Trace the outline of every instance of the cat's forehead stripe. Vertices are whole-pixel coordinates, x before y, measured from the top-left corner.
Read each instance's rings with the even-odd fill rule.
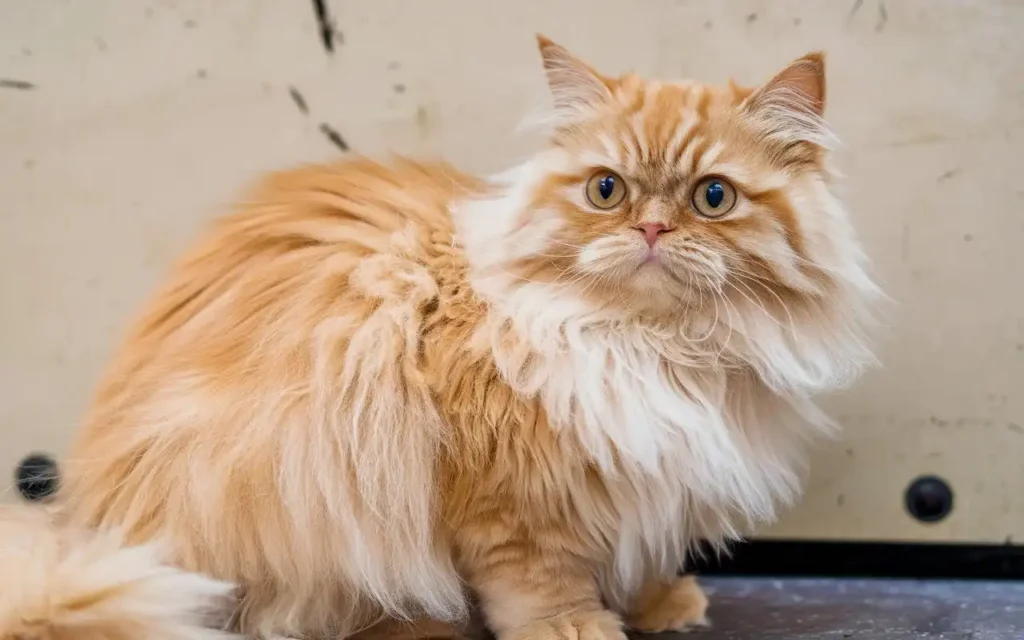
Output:
[[[689,174],[698,161],[697,154],[704,142],[704,136],[699,134],[690,137],[689,143],[684,147],[683,152],[679,158],[677,165],[680,171]]]
[[[622,155],[619,148],[608,134],[604,133],[600,133],[598,136],[598,141],[601,145],[608,161],[611,166],[618,165],[622,160]]]
[[[736,183],[745,184],[749,184],[754,180],[754,176],[747,167],[741,164],[733,162],[701,162],[700,175],[713,174],[725,176]],[[765,190],[765,185],[777,185],[777,181],[773,181],[769,183],[755,185],[760,190]],[[769,186],[769,188],[779,188],[776,186]]]
[[[631,175],[646,175],[657,182],[690,179],[711,173],[719,173],[744,183],[751,175],[749,169],[730,153],[730,144],[721,137],[722,128],[714,124],[714,113],[735,108],[737,97],[734,87],[726,92],[698,84],[676,83],[657,83],[645,84],[626,77],[616,89],[617,100],[623,108],[616,123],[609,127],[607,121],[589,132],[591,142],[578,152],[574,164],[579,168],[605,167]]]
[[[631,122],[632,134],[636,141],[637,149],[639,156],[639,163],[646,164],[650,158],[650,142],[643,112],[638,112],[631,117]]]
[[[714,141],[700,157],[696,159],[695,165],[696,169],[695,173],[701,175],[709,172],[718,160],[725,148],[724,144],[719,141]]]
[[[690,140],[697,127],[697,118],[689,118],[682,121],[679,126],[676,126],[672,137],[664,150],[663,160],[668,165],[677,165],[681,160],[683,152]]]
[[[711,91],[700,85],[680,83],[672,84],[653,83],[634,87],[627,81],[620,88],[624,95],[620,96],[628,111],[624,124],[626,130],[620,130],[619,147],[622,153],[622,170],[636,172],[651,164],[662,164],[664,169],[690,174],[697,169],[697,163],[704,152],[699,145],[705,136],[701,135],[702,125],[706,122],[712,95]],[[720,150],[715,148],[716,157]]]

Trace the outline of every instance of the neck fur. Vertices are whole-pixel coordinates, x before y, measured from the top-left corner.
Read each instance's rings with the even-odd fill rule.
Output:
[[[546,237],[559,223],[557,216],[534,211],[532,224],[522,225],[523,211],[541,178],[560,160],[552,151],[494,178],[495,194],[486,198],[458,203],[452,210],[458,234],[471,266],[471,285],[490,305],[489,317],[477,337],[489,342],[493,356],[509,384],[521,394],[541,399],[553,429],[571,431],[605,475],[643,478],[665,500],[685,502],[691,518],[707,518],[709,523],[692,525],[706,533],[736,533],[732,523],[737,514],[750,521],[772,520],[777,504],[792,502],[798,491],[805,437],[832,430],[832,422],[809,400],[810,393],[842,384],[872,360],[858,326],[864,312],[858,302],[871,282],[857,269],[838,280],[836,308],[814,307],[786,318],[775,318],[753,300],[733,300],[730,309],[699,309],[669,318],[593,303],[563,287],[518,279],[502,266],[543,250]]]

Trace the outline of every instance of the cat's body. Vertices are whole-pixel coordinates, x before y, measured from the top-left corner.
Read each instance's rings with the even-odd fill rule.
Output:
[[[471,592],[500,639],[558,637],[571,628],[592,640],[619,638],[622,616],[644,631],[678,628],[703,618],[703,599],[693,583],[674,577],[696,538],[723,539],[750,522],[767,520],[797,493],[803,439],[828,426],[807,395],[847,379],[869,360],[859,331],[872,290],[859,250],[833,195],[809,111],[780,133],[778,93],[603,80],[607,97],[563,49],[541,41],[561,119],[552,146],[524,165],[486,182],[439,163],[350,161],[271,176],[183,260],[133,330],[103,384],[73,454],[58,518],[69,530],[122,529],[129,544],[164,543],[175,566],[240,585],[235,621],[247,633],[320,637],[348,634],[385,617],[464,618]],[[735,180],[734,217],[701,218],[686,210],[694,186],[709,175]],[[593,201],[618,188],[605,174],[598,188],[586,176],[608,168],[632,190],[611,208]],[[780,75],[787,92],[802,88],[810,57],[794,82]],[[719,184],[704,203],[719,202]]]

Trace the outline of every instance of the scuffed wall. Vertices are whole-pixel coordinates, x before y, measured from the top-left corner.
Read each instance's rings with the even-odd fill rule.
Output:
[[[813,483],[806,499],[772,534],[793,537],[999,541],[1024,538],[1024,395],[1018,393],[1024,379],[1024,184],[1021,179],[1024,120],[1024,3],[1011,0],[754,0],[497,2],[370,0],[354,1],[200,0],[0,0],[0,473],[8,474],[30,450],[61,454],[119,331],[175,255],[254,175],[270,169],[352,153],[439,154],[472,170],[493,171],[527,153],[536,140],[514,133],[516,122],[544,91],[532,34],[541,30],[611,73],[634,69],[646,75],[757,82],[805,51],[821,47],[829,53],[829,115],[845,144],[839,154],[857,224],[895,306],[881,354],[885,367],[827,404],[847,428],[842,441],[821,447],[813,462]],[[956,495],[953,514],[935,525],[917,523],[903,510],[903,490],[922,473],[948,480]]]

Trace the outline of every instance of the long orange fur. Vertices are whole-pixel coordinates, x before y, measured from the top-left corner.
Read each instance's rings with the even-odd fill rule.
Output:
[[[0,639],[203,637],[199,606],[216,606],[225,582],[238,586],[222,613],[233,631],[255,637],[341,638],[387,620],[463,621],[472,596],[499,640],[622,639],[625,624],[642,631],[678,630],[705,621],[706,600],[694,581],[676,574],[696,539],[724,540],[769,519],[798,493],[804,440],[831,426],[809,400],[813,393],[847,383],[871,360],[863,335],[875,290],[827,167],[823,57],[800,58],[759,89],[606,78],[543,37],[539,42],[555,104],[544,120],[551,143],[522,165],[485,181],[440,163],[354,160],[281,172],[264,180],[187,254],[148,306],[118,353],[85,421],[53,519],[9,513],[0,532],[0,546],[28,527],[55,544],[49,557],[25,568],[36,580],[0,590]],[[721,176],[737,188],[737,206],[719,220],[694,211],[693,188],[704,176]],[[625,200],[610,212],[593,207],[584,196],[589,178],[608,169],[628,185]],[[117,601],[96,565],[141,572]],[[638,231],[653,223],[665,230],[652,250]],[[85,621],[109,633],[88,636],[74,605],[96,614]],[[72,582],[53,577],[70,567],[72,554],[83,568]]]

